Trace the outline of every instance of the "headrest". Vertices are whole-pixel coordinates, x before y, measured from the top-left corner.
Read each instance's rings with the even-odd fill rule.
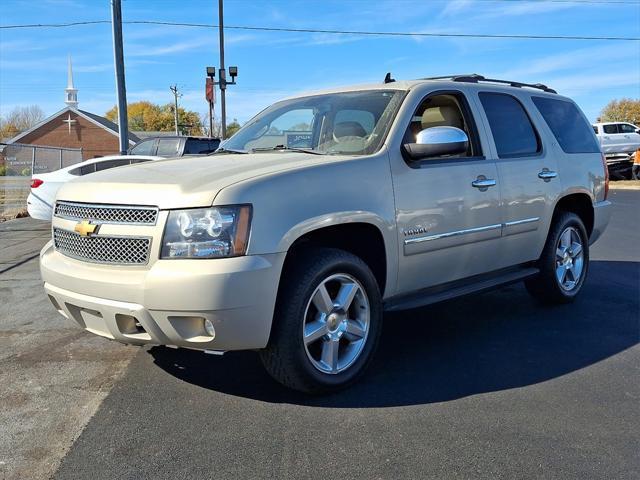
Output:
[[[346,121],[338,123],[334,126],[334,136],[337,138],[348,137],[346,136],[364,137],[367,135],[365,129],[358,122],[354,121]]]
[[[463,129],[463,121],[460,113],[458,109],[454,107],[444,105],[446,106],[433,107],[427,108],[424,112],[421,119],[422,129],[424,129],[439,126],[452,126],[458,128]]]

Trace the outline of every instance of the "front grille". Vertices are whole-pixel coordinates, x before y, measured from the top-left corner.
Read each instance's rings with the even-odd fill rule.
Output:
[[[155,225],[158,217],[158,209],[154,207],[125,206],[98,204],[87,204],[67,202],[56,202],[54,215],[58,217],[77,220],[89,219],[94,223],[126,224],[147,225]]]
[[[147,264],[152,239],[145,237],[132,237],[100,236],[84,237],[74,232],[53,228],[54,247],[63,254],[76,259],[97,263],[138,265]]]

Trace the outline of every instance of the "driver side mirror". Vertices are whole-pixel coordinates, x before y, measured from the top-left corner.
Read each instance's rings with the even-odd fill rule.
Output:
[[[411,160],[420,160],[429,157],[437,157],[445,155],[454,155],[464,153],[467,151],[469,143],[468,137],[464,131],[456,127],[444,126],[426,128],[416,135],[416,143],[410,143],[404,144],[404,148]]]

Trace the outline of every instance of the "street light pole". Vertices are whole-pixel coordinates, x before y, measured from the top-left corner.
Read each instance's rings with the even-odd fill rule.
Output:
[[[122,23],[121,4],[121,0],[111,0],[112,14],[112,23],[113,41],[116,84],[117,94],[118,112],[119,146],[121,154],[126,154],[129,146],[128,133],[128,125],[127,108],[126,91],[124,70],[123,49]]]
[[[218,0],[219,14],[219,37],[220,59],[219,83],[221,92],[221,133],[222,139],[226,139],[226,99],[225,95],[226,87],[226,79],[224,57],[224,36],[223,13],[223,0]]]

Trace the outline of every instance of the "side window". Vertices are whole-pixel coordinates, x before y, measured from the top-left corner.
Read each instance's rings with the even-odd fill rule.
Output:
[[[91,163],[80,167],[80,174],[81,176],[96,172],[96,165],[95,163]]]
[[[417,134],[421,131],[430,128],[444,126],[454,127],[464,131],[469,139],[469,147],[466,153],[454,157],[478,157],[483,156],[475,123],[467,102],[462,93],[452,92],[453,93],[433,94],[424,99],[416,110],[404,135],[403,143],[415,143]]]
[[[589,129],[589,125],[574,103],[568,101],[534,96],[532,100],[556,138],[562,149],[566,153],[596,153],[600,151],[599,145]]]
[[[498,93],[481,92],[479,96],[487,117],[497,150],[498,156],[502,158],[531,155],[540,152],[541,148],[537,134],[522,104],[514,96]]]
[[[149,139],[151,140],[146,140],[138,143],[131,149],[130,154],[135,155],[155,155],[155,145],[156,139]]]
[[[156,155],[166,157],[177,156],[179,155],[180,139],[178,138],[159,138],[158,141],[157,151]]]
[[[69,174],[76,176],[80,176],[81,174],[81,168],[83,167],[78,167],[68,171]]]
[[[620,132],[623,133],[627,134],[630,133],[635,133],[637,129],[637,127],[632,126],[634,125],[626,124],[621,124],[619,125],[620,129]]]
[[[596,135],[598,134],[598,127],[596,126],[592,126],[593,130]]]
[[[603,130],[605,134],[615,134],[619,133],[618,130],[618,125],[616,124],[610,124],[608,125],[603,125]]]
[[[96,163],[95,166],[96,171],[100,171],[109,169],[129,164],[129,159],[118,159],[116,160],[110,160]]]
[[[213,152],[216,148],[211,148],[209,140],[199,139],[187,139],[186,142],[184,154],[186,155],[191,154],[205,154]]]

